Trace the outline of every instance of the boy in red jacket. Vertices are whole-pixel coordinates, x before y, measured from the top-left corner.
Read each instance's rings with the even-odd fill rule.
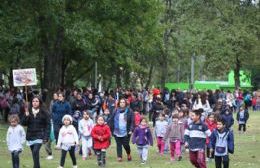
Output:
[[[216,122],[214,113],[210,113],[212,114],[209,114],[205,122],[205,123],[210,131],[213,132],[213,130],[217,128],[217,122]],[[214,158],[214,154],[210,152],[210,148],[209,145],[210,141],[210,137],[207,137],[206,140],[207,151],[206,152],[207,156],[206,160],[207,162]]]
[[[111,132],[109,126],[105,124],[105,121],[103,117],[101,116],[100,115],[97,119],[97,123],[94,127],[91,133],[91,137],[92,135],[94,145],[93,145],[95,152],[96,150],[98,166],[101,167],[105,167],[106,161],[106,149],[110,146],[110,142]]]

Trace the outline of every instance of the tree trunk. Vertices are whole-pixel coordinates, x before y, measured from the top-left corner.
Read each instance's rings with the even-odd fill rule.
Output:
[[[117,88],[121,87],[122,86],[121,81],[122,75],[121,77],[122,73],[121,69],[117,68],[116,73],[116,82]]]
[[[167,59],[164,59],[162,62],[161,66],[162,70],[161,79],[161,88],[164,88],[165,86],[166,81],[168,74],[168,66]],[[163,58],[167,58],[166,54],[164,57],[163,55]]]
[[[61,46],[64,38],[64,28],[60,26],[57,29],[56,37],[53,48],[49,42],[48,36],[48,32],[41,32],[43,33],[43,37],[41,40],[41,45],[43,46],[44,60],[44,88],[46,88],[49,90],[46,101],[48,103],[50,102],[53,92],[54,92],[60,88],[62,80],[62,61],[63,59],[62,50]]]
[[[169,43],[169,39],[172,32],[172,29],[166,29],[164,35],[164,43],[165,49],[164,47],[163,53],[161,59],[162,59],[161,62],[161,88],[164,88],[165,86],[166,81],[168,74],[168,56],[169,52],[168,51]]]
[[[169,39],[173,31],[174,30],[170,27],[169,27],[165,29],[163,37],[163,41],[164,45],[161,63],[161,80],[160,85],[161,83],[161,88],[164,88],[165,86],[166,80],[168,76],[168,67],[169,49]],[[164,19],[164,23],[168,24],[172,24],[174,20],[172,19],[174,19],[171,10],[172,12],[172,0],[166,0],[165,3],[165,10]]]
[[[180,63],[178,64],[177,75],[177,83],[181,82],[180,81],[181,74],[181,70]]]
[[[240,86],[240,74],[241,62],[238,57],[237,55],[236,60],[236,65],[234,71],[234,77],[235,83],[235,87],[237,90]]]
[[[44,84],[43,73],[43,67],[44,69],[43,64],[43,60],[41,56],[39,58],[39,64],[38,62],[39,69],[38,67],[39,71],[39,75],[41,88],[43,91],[44,87],[43,89]]]
[[[152,79],[152,75],[154,67],[154,65],[152,62],[149,69],[148,79],[146,83],[145,88],[148,88],[150,84]]]
[[[14,87],[13,82],[13,73],[12,72],[13,68],[11,66],[9,73],[8,79],[9,83],[9,88],[13,88]]]
[[[68,66],[68,62],[64,56],[62,58],[62,65],[61,80],[61,86],[64,87],[65,87],[65,82],[66,74],[66,70]]]

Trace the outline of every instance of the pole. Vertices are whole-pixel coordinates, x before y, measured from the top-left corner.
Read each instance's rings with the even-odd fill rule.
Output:
[[[25,115],[28,116],[29,115],[28,106],[29,108],[28,95],[28,91],[27,84],[25,84],[25,100],[26,100],[24,108],[25,110]]]
[[[27,83],[25,86],[25,93],[26,99],[26,103],[28,103],[28,92]]]
[[[191,83],[190,88],[191,90],[194,89],[194,66],[195,58],[195,54],[194,52],[191,58]]]
[[[95,88],[97,88],[97,62],[95,62]]]

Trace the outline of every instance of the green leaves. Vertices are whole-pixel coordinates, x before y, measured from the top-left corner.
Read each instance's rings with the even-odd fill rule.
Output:
[[[98,71],[108,82],[115,77],[122,66],[125,80],[127,80],[131,72],[136,73],[138,77],[142,77],[142,83],[149,81],[147,77],[152,71],[153,83],[157,85],[163,71],[168,73],[164,76],[167,82],[188,81],[190,70],[190,57],[194,52],[199,58],[204,55],[206,59],[198,59],[196,66],[204,71],[197,70],[197,77],[201,72],[209,77],[220,77],[230,70],[235,68],[236,58],[242,61],[242,66],[249,67],[250,63],[258,64],[259,42],[259,24],[260,19],[259,8],[249,3],[242,3],[235,1],[175,0],[160,1],[156,0],[133,0],[129,1],[117,0],[87,0],[64,0],[47,0],[36,2],[31,0],[13,1],[4,0],[0,5],[0,57],[0,70],[7,71],[11,68],[33,66],[40,68],[44,67],[43,57],[53,54],[61,54],[64,64],[64,79],[68,85],[72,85],[74,81],[79,79],[84,81],[93,79],[93,64],[96,60],[98,64]],[[129,85],[125,81],[125,86]]]

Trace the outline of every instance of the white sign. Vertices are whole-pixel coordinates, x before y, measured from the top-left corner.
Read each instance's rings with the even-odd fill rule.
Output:
[[[28,69],[21,69],[13,70],[13,83],[15,87],[24,86],[38,85],[37,84],[36,70],[35,68],[32,68]]]

